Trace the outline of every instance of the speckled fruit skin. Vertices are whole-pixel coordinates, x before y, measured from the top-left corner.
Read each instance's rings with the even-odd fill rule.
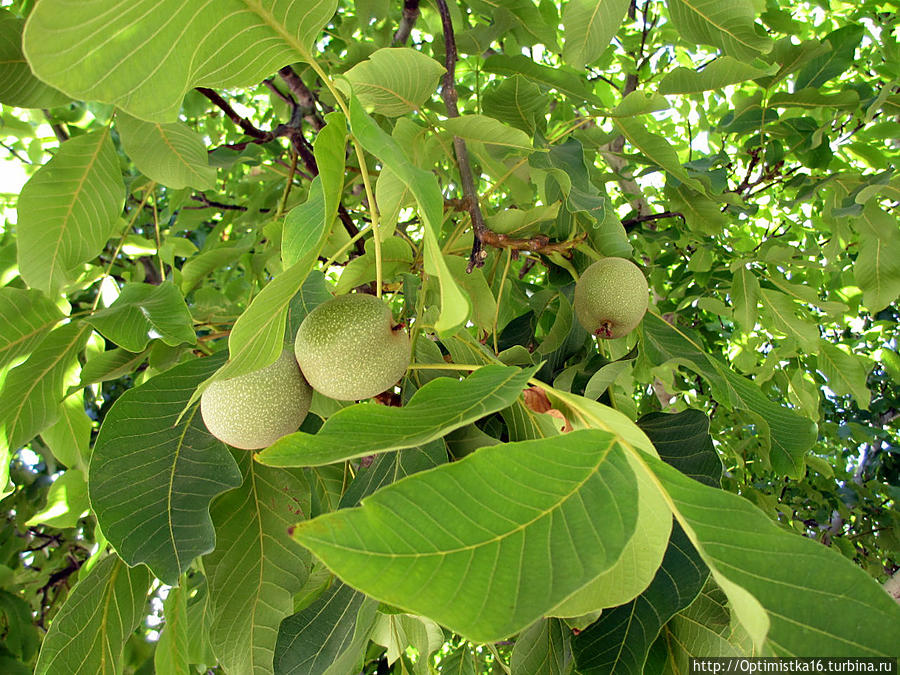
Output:
[[[592,264],[583,273],[576,284],[574,295],[574,310],[579,322],[585,329],[601,338],[610,339],[622,337],[633,331],[641,321],[648,307],[648,284],[641,270],[632,261],[618,257],[607,257]]]
[[[304,378],[290,350],[286,348],[277,360],[269,366],[244,375],[211,383],[201,396],[201,415],[210,433],[220,440],[236,448],[251,450],[267,447],[283,436],[296,431],[307,415],[312,397],[312,389]]]
[[[315,390],[328,397],[340,400],[360,400],[374,396],[393,386],[405,373],[409,365],[410,349],[409,337],[403,329],[394,327],[390,308],[379,298],[362,294],[349,294],[337,297],[315,308],[300,325],[295,340],[295,356],[306,379]]]

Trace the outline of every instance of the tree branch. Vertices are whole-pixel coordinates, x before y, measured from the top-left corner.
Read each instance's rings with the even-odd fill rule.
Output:
[[[483,239],[487,230],[479,204],[467,148],[465,141],[461,138],[454,136],[453,141],[464,194],[469,204],[469,211],[474,231],[473,244],[467,267],[468,273],[475,267],[482,267],[487,254],[483,247]],[[441,18],[445,43],[445,63],[446,71],[443,79],[442,94],[449,117],[459,117],[457,92],[455,86],[455,65],[457,58],[457,52],[450,13],[445,0],[436,0]]]
[[[404,4],[403,8],[401,21],[398,28],[393,37],[392,44],[399,46],[405,45],[410,35],[411,31],[420,15],[419,4],[419,0],[404,0]]]
[[[661,213],[641,215],[621,221],[626,230],[626,231],[632,228],[639,223],[657,220],[667,218],[679,218],[684,221],[683,213],[670,211],[666,211]]]
[[[317,132],[324,127],[324,121],[317,111],[316,106],[317,102],[321,105],[314,93],[307,87],[300,77],[291,66],[285,66],[278,71],[279,75],[292,93],[296,100],[296,105],[299,106],[299,111],[312,128]]]
[[[240,115],[217,93],[211,89],[204,87],[197,87],[196,90],[205,96],[225,113],[226,116],[243,130],[245,134],[253,138],[267,141],[272,139],[271,132],[266,132],[257,128],[251,122]]]

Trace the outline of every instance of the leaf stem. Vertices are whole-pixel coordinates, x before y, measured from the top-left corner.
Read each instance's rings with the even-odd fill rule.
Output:
[[[502,295],[507,278],[512,258],[512,249],[507,249],[507,258],[498,291],[498,296],[495,305],[495,312],[492,325],[492,330],[494,353],[499,355],[497,332],[497,328],[500,308],[502,301]]]

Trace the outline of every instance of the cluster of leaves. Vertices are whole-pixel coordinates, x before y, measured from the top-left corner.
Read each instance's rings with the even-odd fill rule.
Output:
[[[876,584],[898,570],[897,460],[900,365],[896,342],[900,269],[898,149],[900,104],[896,4],[888,0],[794,2],[697,0],[437,1],[239,0],[211,3],[147,0],[15,0],[0,10],[0,119],[3,151],[27,184],[0,197],[7,219],[0,227],[0,484],[5,521],[0,540],[0,665],[3,672],[444,673],[681,672],[695,655],[893,655],[900,633],[897,604]],[[384,295],[411,332],[414,364],[395,392],[351,406],[316,395],[304,427],[257,454],[230,449],[207,433],[196,404],[205,384],[269,365],[312,307],[350,290]],[[653,296],[649,313],[632,336],[599,344],[573,319],[572,292],[579,271],[604,255],[633,258],[646,273]]]

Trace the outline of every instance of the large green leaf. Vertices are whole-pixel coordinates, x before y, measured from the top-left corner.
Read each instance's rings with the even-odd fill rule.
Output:
[[[220,664],[227,672],[261,674],[271,673],[279,624],[293,611],[292,596],[302,588],[308,576],[309,556],[288,534],[294,523],[308,516],[310,508],[309,485],[301,475],[284,470],[260,466],[251,460],[249,453],[240,452],[240,464],[244,477],[242,486],[218,498],[211,509],[216,528],[217,545],[214,552],[204,558],[212,604],[211,643]]]
[[[900,296],[900,235],[898,231],[896,218],[886,212],[874,200],[867,204],[862,215],[855,223],[860,234],[859,253],[853,267],[855,281],[863,291],[863,301],[867,308],[873,313],[881,310]]]
[[[124,150],[143,174],[152,180],[174,189],[190,187],[200,190],[215,188],[216,170],[209,166],[208,155],[201,136],[181,122],[174,122],[165,124],[140,120],[120,111],[115,118]]]
[[[563,57],[567,64],[578,70],[600,57],[610,44],[625,16],[631,0],[569,0],[563,10],[562,21],[565,32],[565,43],[563,51]]]
[[[380,452],[409,448],[424,444],[485,416],[511,405],[518,397],[535,368],[525,370],[503,366],[484,366],[462,381],[445,377],[434,379],[417,391],[404,407],[387,407],[371,402],[357,404],[340,410],[330,417],[316,434],[299,432],[283,437],[255,457],[259,462],[272,466],[315,466]]]
[[[816,355],[817,368],[824,374],[828,381],[829,388],[838,395],[853,395],[859,407],[864,410],[868,409],[872,393],[867,387],[867,377],[872,368],[871,363],[858,356],[848,353],[832,343],[824,341]]]
[[[53,158],[32,176],[21,191],[18,202],[17,248],[20,273],[30,287],[39,289],[52,296],[76,276],[81,265],[95,257],[102,249],[118,220],[125,197],[119,166],[119,160],[109,136],[109,130],[103,129],[72,138],[62,144]],[[54,41],[43,38],[48,45]]]
[[[705,193],[703,186],[696,178],[691,177],[681,163],[674,148],[665,137],[652,133],[638,119],[628,118],[615,118],[614,123],[625,136],[630,144],[652,162],[676,178],[687,187],[697,192]]]
[[[159,339],[171,346],[177,346],[183,343],[192,344],[196,342],[191,316],[181,292],[174,283],[166,282],[156,286],[143,283],[128,283],[124,285],[118,298],[106,309],[96,312],[87,319],[97,330],[114,343],[134,353],[143,351],[152,339]]]
[[[380,160],[407,185],[418,203],[420,214],[424,222],[424,266],[425,272],[438,278],[441,292],[441,311],[434,328],[443,336],[449,336],[462,327],[470,312],[469,303],[458,287],[445,263],[438,239],[441,228],[443,208],[443,199],[435,176],[430,172],[418,168],[410,161],[398,142],[380,128],[365,112],[354,95],[350,103],[351,116],[350,123],[354,134],[365,149]]]
[[[754,25],[755,13],[753,4],[746,2],[723,2],[719,0],[671,0],[666,4],[673,23],[687,43],[709,44],[723,49],[726,54],[740,60],[748,61],[771,48],[771,43],[769,39],[756,31]]]
[[[255,84],[281,67],[299,60],[310,61],[313,53],[313,43],[336,8],[336,0],[312,0],[298,4],[289,0],[221,0],[215,3],[186,3],[179,0],[50,0],[35,7],[26,24],[23,49],[35,75],[75,98],[113,103],[140,119],[164,122],[175,122],[184,94],[195,86],[230,88]]]
[[[444,120],[443,125],[449,132],[466,140],[476,141],[506,149],[528,152],[533,148],[530,136],[523,131],[509,126],[498,120],[484,115],[469,114]]]
[[[722,463],[716,451],[709,433],[709,419],[701,410],[688,409],[677,413],[668,413],[654,412],[643,416],[636,422],[643,432],[649,437],[661,458],[684,474],[710,486],[719,487],[723,471]]]
[[[0,102],[6,105],[27,108],[49,108],[67,103],[70,99],[60,92],[46,85],[34,76],[22,52],[21,44],[24,21],[16,17],[4,8],[0,13]]]
[[[506,78],[496,86],[485,91],[482,100],[482,106],[484,113],[526,132],[531,135],[536,128],[544,126],[544,115],[549,105],[549,98],[543,94],[539,86],[520,75],[516,74]]]
[[[732,610],[759,649],[765,644],[778,656],[892,656],[900,639],[900,608],[888,594],[861,569],[835,551],[807,538],[782,529],[743,497],[695,482],[661,461],[645,455],[641,458],[657,477],[661,489],[667,494],[674,514],[730,601]]]
[[[337,580],[312,604],[298,613],[284,619],[279,628],[274,657],[274,672],[278,675],[344,675],[361,660],[363,648],[376,618],[378,603]]]
[[[732,301],[734,305],[734,318],[746,334],[752,332],[756,324],[758,313],[758,305],[760,290],[759,282],[754,272],[744,264],[739,264],[734,271],[731,293]]]
[[[59,407],[59,416],[56,422],[41,432],[41,438],[50,449],[56,459],[69,468],[79,468],[87,473],[87,463],[91,450],[90,444],[92,427],[92,422],[85,409],[84,391],[79,389],[75,393],[63,400]]]
[[[495,54],[488,57],[484,62],[483,67],[486,72],[510,76],[522,76],[546,88],[552,88],[572,98],[580,104],[587,102],[598,107],[605,107],[604,101],[594,94],[586,82],[583,74],[569,68],[553,68],[539,64],[524,55],[519,54],[513,55]]]
[[[73,322],[57,328],[48,335],[26,361],[9,372],[0,392],[0,433],[5,433],[9,447],[15,450],[56,421],[60,403],[64,396],[64,385],[70,372],[77,367],[77,357],[83,348],[90,334],[90,327],[80,322]]]
[[[706,66],[699,72],[693,69],[681,67],[675,69],[669,73],[660,81],[659,92],[665,95],[700,93],[706,91],[720,89],[730,84],[734,84],[761,77],[769,73],[773,68],[764,69],[729,56],[722,56]]]
[[[441,439],[424,444],[420,447],[412,447],[392,453],[379,454],[368,468],[361,468],[342,496],[338,508],[356,506],[364,498],[379,489],[409,475],[439,466],[447,461],[447,448]]]
[[[0,324],[0,369],[19,358],[27,355],[62,317],[62,313],[48,298],[38,291],[13,288],[1,288],[0,293],[0,314],[4,319]]]
[[[347,583],[380,600],[428,617],[475,641],[493,641],[518,632],[617,562],[634,531],[637,518],[636,479],[615,436],[606,432],[587,430],[544,439],[484,447],[462,460],[407,477],[369,496],[358,508],[344,509],[298,524],[294,535]]]
[[[231,455],[222,443],[209,434],[200,418],[198,406],[191,408],[179,421],[179,416],[198,384],[210,375],[222,361],[219,356],[190,361],[155,377],[123,394],[106,415],[91,458],[89,487],[91,502],[102,532],[128,564],[146,563],[158,578],[169,584],[175,584],[194,558],[213,549],[215,536],[209,513],[210,502],[215,496],[240,484],[240,474]]]
[[[817,424],[768,399],[754,383],[731,370],[726,364],[702,350],[688,334],[652,313],[648,313],[643,320],[644,342],[648,354],[655,363],[677,360],[686,363],[691,369],[705,377],[712,384],[717,400],[732,407],[749,411],[759,427],[761,440],[772,449],[770,459],[774,469],[781,473],[798,477],[805,468],[803,456],[815,441],[817,434]]]
[[[435,91],[439,79],[446,70],[441,64],[419,51],[403,47],[381,48],[372,53],[367,60],[357,64],[344,74],[352,85],[354,93],[364,105],[372,107],[374,112],[391,117],[400,116],[418,109]]]
[[[99,675],[117,675],[123,671],[122,654],[125,643],[147,612],[146,597],[151,578],[144,566],[129,568],[114,554],[104,558],[85,576],[71,592],[52,623],[43,643],[35,671],[36,675],[73,675],[87,673]]]

